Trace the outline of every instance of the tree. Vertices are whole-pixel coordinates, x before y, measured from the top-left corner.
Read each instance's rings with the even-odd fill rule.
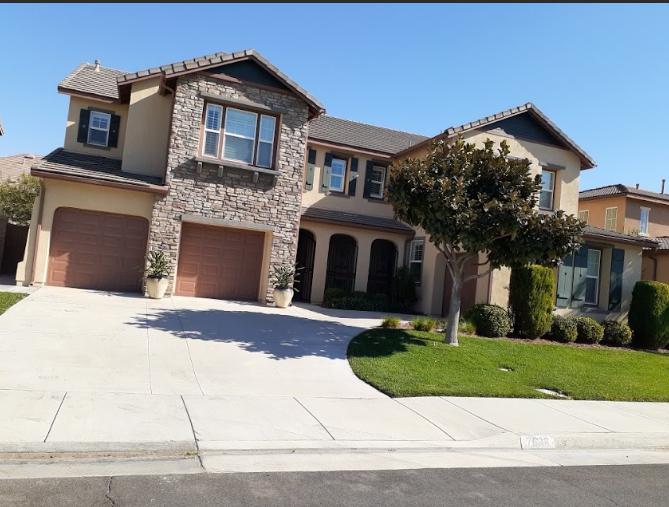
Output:
[[[504,266],[510,267],[529,264],[556,265],[561,259],[579,245],[583,226],[576,218],[559,210],[554,213],[540,213],[536,205],[541,185],[541,176],[531,177],[529,160],[509,157],[509,146],[504,140],[496,150],[492,141],[488,139],[480,149],[460,138],[450,141],[439,140],[434,142],[424,158],[411,158],[395,162],[391,169],[388,196],[398,218],[414,226],[420,226],[435,246],[445,257],[447,268],[453,280],[445,339],[452,345],[458,345],[457,336],[463,284],[471,279],[485,276],[494,269]],[[464,269],[467,262],[478,258],[479,252],[484,254],[487,268],[483,273],[465,277]]]
[[[39,195],[40,187],[39,180],[35,177],[23,174],[16,180],[12,180],[0,182],[0,216],[6,217],[12,222],[21,225],[27,225],[30,221],[33,206],[35,198]]]

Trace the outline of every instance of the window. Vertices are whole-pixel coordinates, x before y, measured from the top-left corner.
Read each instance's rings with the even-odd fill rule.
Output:
[[[617,227],[617,207],[605,208],[605,229],[608,230],[615,231]]]
[[[375,198],[382,199],[384,196],[384,188],[385,182],[386,168],[381,166],[373,166],[371,173],[370,180],[370,197]]]
[[[583,210],[579,211],[579,217],[578,215],[579,220],[585,223],[586,224],[588,224],[589,216],[589,210]]]
[[[111,114],[97,111],[91,111],[90,114],[87,143],[98,146],[108,146],[109,133],[111,120]]]
[[[269,168],[273,167],[275,147],[276,117],[216,104],[208,103],[205,108],[204,129],[202,144],[202,155]]]
[[[554,205],[555,173],[556,172],[544,169],[541,176],[541,188],[539,202],[539,206],[541,209],[552,210]]]
[[[601,256],[601,251],[596,249],[588,249],[587,254],[587,268],[585,280],[585,304],[598,305],[599,281],[600,264]]]
[[[329,187],[331,191],[340,192],[344,192],[344,186],[346,171],[346,160],[341,159],[337,158],[333,158],[331,165],[330,178]]]
[[[420,283],[422,271],[422,265],[424,254],[424,240],[422,239],[411,240],[409,251],[409,266],[410,272],[417,282]]]
[[[649,217],[650,208],[644,207],[640,207],[640,219],[639,234],[646,236],[648,235]]]

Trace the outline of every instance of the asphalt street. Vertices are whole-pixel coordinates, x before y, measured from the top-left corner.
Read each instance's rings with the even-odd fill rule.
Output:
[[[215,474],[4,480],[0,481],[0,506],[144,506],[149,505],[172,506],[290,506],[315,505],[321,506],[470,506],[494,505],[499,506],[651,506],[666,505],[669,494],[669,466],[665,465],[625,466],[458,469],[432,469],[389,471],[280,473]]]

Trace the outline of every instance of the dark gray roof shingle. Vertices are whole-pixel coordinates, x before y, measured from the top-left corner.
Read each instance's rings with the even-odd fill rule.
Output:
[[[140,187],[149,188],[163,185],[160,178],[123,172],[121,168],[122,161],[105,157],[81,154],[67,151],[62,148],[58,148],[43,158],[40,163],[33,166],[33,174],[40,176],[50,174],[85,178],[89,179],[119,183]]]
[[[321,221],[330,223],[349,224],[356,226],[389,231],[411,235],[415,232],[411,227],[397,220],[390,218],[377,217],[368,215],[364,215],[325,209],[314,207],[311,207],[302,209],[302,217],[316,221]]]
[[[58,84],[58,90],[65,92],[75,92],[94,95],[104,98],[115,100],[119,100],[119,94],[117,82],[117,77],[125,75],[124,71],[104,67],[100,66],[96,72],[96,64],[83,63]]]
[[[601,239],[628,244],[635,244],[647,248],[656,248],[658,244],[654,239],[635,235],[631,235],[603,229],[596,226],[586,225],[584,231],[584,236],[597,239]]]
[[[399,131],[324,115],[312,120],[309,125],[309,137],[315,140],[323,141],[376,151],[388,154],[394,154],[429,138],[425,136]]]
[[[660,237],[654,238],[658,243],[658,250],[669,250],[669,236],[664,236]]]
[[[615,184],[596,188],[583,190],[579,194],[579,199],[587,199],[617,195],[627,195],[646,198],[656,199],[666,201],[669,205],[669,194],[659,193],[641,189],[633,188],[620,184]]]

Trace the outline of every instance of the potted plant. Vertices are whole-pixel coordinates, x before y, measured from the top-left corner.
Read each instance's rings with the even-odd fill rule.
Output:
[[[168,286],[168,278],[170,269],[168,257],[161,251],[152,251],[149,255],[149,265],[147,271],[146,284],[147,292],[150,298],[157,299],[163,299]]]
[[[297,274],[294,266],[290,265],[281,265],[274,267],[271,279],[274,285],[273,298],[274,296],[275,305],[280,308],[285,308],[290,305],[295,291],[293,285],[297,276]]]

